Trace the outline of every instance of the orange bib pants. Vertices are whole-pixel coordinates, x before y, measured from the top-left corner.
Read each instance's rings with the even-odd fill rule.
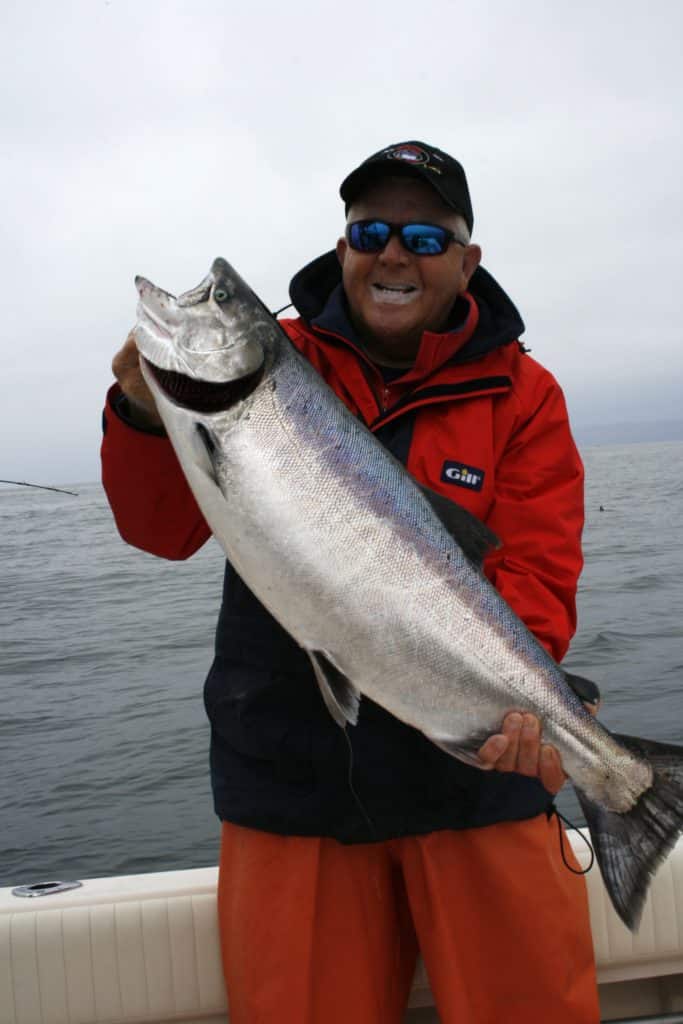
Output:
[[[442,831],[372,844],[344,845],[330,838],[286,837],[223,823],[218,892],[220,931],[231,1024],[400,1024],[405,1012],[419,949],[424,959],[441,1024],[598,1024],[599,1010],[585,883],[562,863],[557,820],[543,815],[533,819],[461,831]],[[567,840],[564,855],[578,869]]]

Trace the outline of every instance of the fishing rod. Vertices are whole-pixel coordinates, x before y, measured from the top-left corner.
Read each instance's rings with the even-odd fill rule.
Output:
[[[20,481],[8,480],[0,479],[0,483],[31,487],[41,489],[77,496],[79,492],[74,492],[64,489],[45,485],[41,485]]]

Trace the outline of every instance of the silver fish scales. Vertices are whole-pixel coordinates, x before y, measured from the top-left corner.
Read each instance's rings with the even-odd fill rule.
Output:
[[[608,733],[585,709],[563,672],[479,571],[486,548],[497,542],[488,529],[459,507],[421,488],[332,392],[313,368],[295,351],[273,317],[226,261],[217,259],[201,285],[176,299],[142,278],[135,279],[140,296],[135,334],[144,374],[198,504],[228,559],[259,599],[308,654],[328,709],[340,726],[356,723],[359,701],[366,695],[455,757],[479,765],[476,751],[511,709],[534,712],[541,720],[544,740],[556,745],[584,810],[605,882],[617,911],[630,928],[636,927],[651,875],[683,829],[683,749]]]

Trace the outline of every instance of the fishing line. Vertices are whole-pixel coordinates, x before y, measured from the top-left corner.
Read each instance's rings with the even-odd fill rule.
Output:
[[[291,302],[286,305],[271,314],[273,317],[277,318],[278,315],[294,305]]]
[[[580,831],[578,827],[561,814],[556,808],[555,813],[557,816],[561,853],[564,864],[571,872],[577,875],[586,875],[591,869],[595,861],[595,852],[588,838]],[[590,861],[586,869],[578,870],[572,867],[568,862],[565,855],[564,842],[564,831],[562,827],[562,822],[569,828],[578,832],[590,851]]]
[[[346,725],[342,731],[346,741],[348,748],[349,755],[347,780],[350,791],[370,830],[373,836],[376,837],[376,831],[374,825],[356,791],[353,784],[353,750],[350,737],[348,733]]]
[[[73,492],[62,488],[52,487],[54,486],[39,485],[22,481],[6,480],[0,478],[0,483],[17,485],[18,486],[23,486],[52,491],[78,496],[78,492]]]

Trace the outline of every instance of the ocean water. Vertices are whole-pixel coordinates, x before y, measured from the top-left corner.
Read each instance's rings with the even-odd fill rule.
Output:
[[[212,655],[213,633],[219,605],[223,559],[213,540],[187,563],[168,563],[130,548],[119,537],[100,485],[74,486],[78,497],[24,488],[0,488],[0,886],[60,878],[83,878],[215,864],[219,829],[212,809],[208,769],[208,729],[200,693]],[[564,665],[599,682],[605,698],[601,718],[610,729],[683,744],[683,442],[586,448],[587,491],[586,564],[579,591],[579,629]],[[559,799],[563,812],[581,820],[570,786]]]

